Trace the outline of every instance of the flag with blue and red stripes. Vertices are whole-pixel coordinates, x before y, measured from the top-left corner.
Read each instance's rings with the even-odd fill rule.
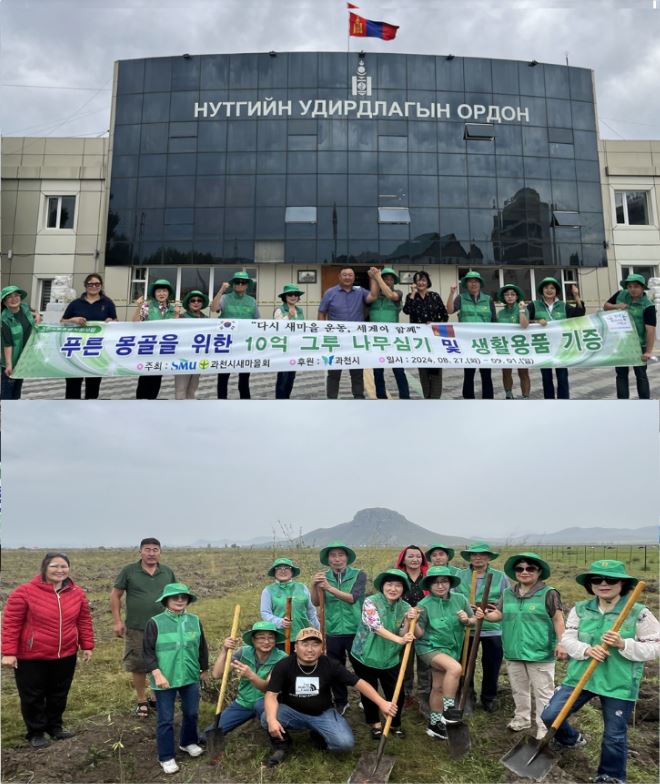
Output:
[[[400,26],[393,25],[386,22],[376,21],[369,20],[351,12],[349,15],[349,35],[353,37],[376,37],[385,40],[390,40],[394,39]]]

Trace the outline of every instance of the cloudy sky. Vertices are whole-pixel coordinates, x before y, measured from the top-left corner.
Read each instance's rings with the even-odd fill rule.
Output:
[[[102,136],[109,127],[112,64],[114,60],[192,53],[196,54],[262,51],[342,51],[346,49],[347,10],[343,0],[119,0],[0,0],[1,27],[0,92],[0,131],[5,135]],[[572,65],[595,69],[597,98],[603,138],[660,139],[660,102],[657,97],[660,68],[660,9],[658,0],[428,0],[367,0],[355,3],[365,17],[400,25],[397,39],[387,42],[376,39],[351,39],[351,51],[420,53],[529,60]]]
[[[658,405],[654,402],[623,405],[615,401],[530,401],[525,403],[442,401],[430,405],[413,401],[382,405],[359,402],[304,401],[290,405],[270,401],[184,402],[168,401],[148,405],[126,401],[107,402],[35,401],[3,405],[3,546],[58,547],[135,544],[142,536],[156,535],[170,545],[189,545],[199,538],[247,540],[256,536],[271,536],[279,521],[296,533],[350,521],[359,509],[376,506],[390,508],[438,534],[485,537],[556,531],[572,525],[634,528],[658,523]]]

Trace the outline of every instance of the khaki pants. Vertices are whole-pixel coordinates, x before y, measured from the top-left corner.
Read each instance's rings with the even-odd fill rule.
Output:
[[[506,665],[513,698],[515,705],[514,719],[523,722],[531,722],[531,691],[534,690],[536,721],[537,727],[545,732],[546,728],[541,719],[541,715],[545,707],[549,703],[554,691],[554,678],[555,662],[544,662],[506,661]]]

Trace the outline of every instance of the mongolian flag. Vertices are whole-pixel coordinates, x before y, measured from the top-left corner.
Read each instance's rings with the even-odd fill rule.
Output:
[[[349,35],[355,37],[376,37],[385,40],[390,40],[394,39],[399,28],[400,27],[384,22],[368,20],[351,12],[349,16]]]
[[[347,8],[350,9],[358,9],[359,7],[351,3],[347,3]]]

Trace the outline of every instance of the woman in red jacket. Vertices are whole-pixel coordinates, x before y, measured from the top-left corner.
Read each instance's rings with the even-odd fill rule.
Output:
[[[83,590],[69,578],[70,562],[67,554],[51,552],[42,561],[40,574],[27,583],[20,585],[9,595],[4,609],[2,625],[2,665],[13,667],[28,739],[32,747],[41,748],[51,745],[46,733],[55,741],[71,737],[75,734],[62,728],[62,719],[76,664],[77,651],[81,649],[83,662],[90,662],[94,642],[92,622],[88,601]]]

